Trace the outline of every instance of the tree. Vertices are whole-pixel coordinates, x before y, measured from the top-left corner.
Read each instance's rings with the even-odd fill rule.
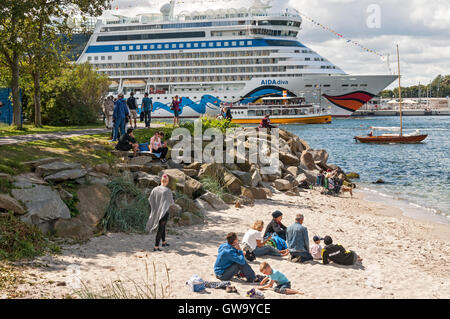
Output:
[[[1,0],[0,5],[0,47],[0,62],[9,68],[11,75],[11,83],[14,111],[13,122],[18,128],[22,128],[21,117],[21,107],[19,86],[20,70],[20,65],[24,58],[28,54],[30,70],[33,74],[35,92],[34,97],[35,109],[35,123],[40,126],[40,82],[41,72],[49,61],[46,57],[46,53],[54,51],[54,35],[58,32],[54,22],[61,18],[63,25],[67,25],[68,12],[66,8],[73,7],[78,9],[81,14],[96,16],[100,15],[104,9],[109,8],[111,0]]]

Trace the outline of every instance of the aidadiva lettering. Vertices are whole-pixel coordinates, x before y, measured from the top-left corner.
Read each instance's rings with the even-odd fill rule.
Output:
[[[261,85],[288,85],[289,83],[289,81],[285,80],[278,80],[274,79],[270,80],[271,79],[267,80],[261,80]]]

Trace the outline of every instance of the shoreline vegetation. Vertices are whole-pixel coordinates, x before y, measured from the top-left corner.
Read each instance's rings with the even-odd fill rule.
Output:
[[[240,239],[254,221],[261,218],[268,223],[274,210],[281,210],[284,216],[283,223],[291,225],[296,214],[302,213],[310,235],[330,236],[348,249],[355,250],[364,260],[363,264],[354,266],[323,265],[319,262],[291,263],[285,258],[269,258],[270,264],[291,279],[294,288],[303,291],[305,295],[287,297],[295,298],[450,298],[449,244],[450,226],[404,217],[400,209],[364,200],[360,191],[351,196],[347,193],[334,196],[322,194],[320,190],[298,185],[313,185],[317,167],[339,167],[327,163],[327,151],[310,149],[308,144],[291,133],[279,131],[285,147],[280,158],[283,164],[281,176],[260,175],[258,166],[247,162],[242,165],[192,163],[184,166],[170,160],[166,165],[140,156],[123,162],[121,156],[114,156],[108,133],[49,141],[40,141],[0,147],[0,202],[6,198],[15,213],[15,217],[0,208],[4,221],[10,218],[10,225],[22,229],[29,227],[17,219],[25,219],[33,207],[32,199],[21,197],[22,192],[32,197],[33,189],[57,203],[54,209],[71,216],[68,221],[54,216],[38,222],[36,226],[43,232],[47,248],[24,241],[16,240],[24,254],[11,256],[1,255],[0,298],[245,298],[246,291],[255,288],[239,281],[233,282],[240,294],[227,294],[224,290],[208,289],[208,294],[191,294],[185,282],[195,273],[205,280],[216,281],[213,267],[218,248],[228,232],[236,232]],[[174,183],[176,205],[170,210],[168,237],[171,246],[157,253],[151,251],[154,234],[142,233],[139,228],[148,215],[142,205],[150,190],[159,183],[158,175],[169,174]],[[156,130],[165,132],[169,137],[173,127],[169,126],[136,131],[136,140],[147,141]],[[271,291],[265,291],[266,298],[287,298]],[[265,258],[258,258],[250,264],[255,271]],[[215,127],[218,123],[210,122],[208,126]],[[226,130],[221,122],[219,129]],[[61,179],[64,171],[68,177]]]

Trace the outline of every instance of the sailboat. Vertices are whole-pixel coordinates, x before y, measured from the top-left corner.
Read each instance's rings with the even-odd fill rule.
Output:
[[[358,142],[365,143],[383,144],[400,143],[408,144],[419,143],[426,139],[428,135],[421,134],[419,130],[416,130],[416,132],[409,134],[403,134],[402,100],[401,87],[400,65],[399,48],[397,44],[398,69],[399,77],[398,76],[399,86],[399,94],[400,100],[399,104],[400,116],[400,127],[371,127],[372,130],[376,130],[389,131],[399,132],[399,134],[385,134],[374,136],[372,132],[366,136],[357,136],[353,138]]]

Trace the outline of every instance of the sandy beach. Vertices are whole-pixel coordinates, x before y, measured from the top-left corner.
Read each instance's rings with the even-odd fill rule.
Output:
[[[152,252],[154,234],[140,235],[113,233],[91,239],[86,243],[63,246],[61,255],[40,257],[22,270],[26,280],[15,290],[22,298],[79,298],[74,288],[81,285],[98,292],[115,280],[119,280],[132,290],[133,282],[140,284],[146,282],[146,263],[150,269],[150,282],[153,277],[153,264],[156,264],[156,282],[158,286],[167,284],[166,265],[170,276],[170,298],[247,298],[245,292],[256,286],[236,280],[232,283],[237,289],[240,295],[219,289],[207,289],[205,293],[192,293],[185,283],[194,273],[208,281],[217,281],[214,275],[213,268],[219,245],[223,243],[228,232],[235,231],[240,240],[255,220],[262,219],[267,224],[271,219],[271,212],[278,209],[284,213],[283,223],[288,226],[293,223],[295,214],[302,213],[305,217],[304,226],[308,227],[310,242],[314,235],[331,235],[336,243],[340,243],[347,249],[354,250],[364,259],[362,265],[349,266],[325,265],[315,261],[302,264],[289,262],[286,258],[262,257],[249,264],[259,274],[259,262],[266,261],[286,275],[292,283],[292,288],[302,291],[305,295],[285,296],[269,290],[264,292],[266,298],[430,298],[435,299],[450,298],[450,227],[404,217],[399,209],[363,200],[359,192],[351,199],[348,194],[337,197],[325,196],[314,190],[308,190],[295,197],[276,192],[271,199],[257,201],[254,207],[231,208],[227,210],[208,213],[206,225],[170,229],[167,241],[172,245],[161,252]]]

